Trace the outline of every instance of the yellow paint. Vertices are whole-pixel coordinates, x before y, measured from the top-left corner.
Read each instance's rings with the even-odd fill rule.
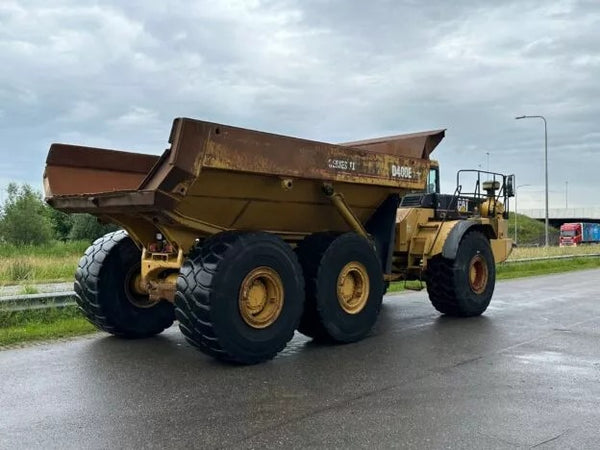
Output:
[[[494,198],[490,198],[488,197],[485,201],[480,204],[480,212],[482,217],[489,217],[493,218],[496,217],[501,218],[503,214],[505,209],[503,204],[499,201]]]
[[[408,251],[411,239],[418,233],[420,225],[428,223],[433,218],[434,212],[432,209],[413,208],[401,208],[397,210],[396,225],[396,231],[395,247],[394,251],[399,252],[406,252]]]
[[[151,299],[157,300],[164,299],[170,301],[174,301],[175,287],[178,272],[183,264],[184,257],[182,248],[175,253],[150,252],[145,247],[142,252],[141,265],[141,280],[139,284],[141,288],[146,290]],[[174,272],[165,277],[163,276],[166,271]]]
[[[421,277],[423,272],[427,267],[428,260],[442,253],[444,245],[453,228],[462,220],[449,220],[445,221],[433,219],[434,213],[433,209],[407,208],[400,208],[397,213],[396,234],[393,263],[394,271],[391,278],[396,278],[406,276],[411,273],[417,277]],[[496,263],[501,262],[507,259],[512,249],[512,240],[507,238],[508,222],[498,213],[495,217],[476,217],[465,219],[470,221],[487,236],[493,236],[490,240],[491,249]],[[498,205],[502,206],[498,201]]]
[[[495,263],[499,263],[505,261],[509,256],[512,251],[513,245],[512,239],[508,238],[502,239],[491,239],[490,242],[492,250],[494,257]]]

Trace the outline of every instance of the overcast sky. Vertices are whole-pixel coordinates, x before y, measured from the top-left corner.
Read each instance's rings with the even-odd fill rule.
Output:
[[[568,180],[568,207],[597,206],[600,183],[600,1],[594,0],[537,1],[413,0],[268,0],[170,1],[0,0],[0,186],[10,181],[26,182],[40,188],[45,157],[51,142],[75,143],[159,154],[165,148],[173,117],[184,116],[330,142],[338,142],[447,127],[446,138],[432,156],[440,160],[444,191],[453,192],[456,169],[478,167],[516,174],[519,188],[519,208],[543,207],[544,173],[544,126],[540,119],[514,120],[516,115],[544,115],[548,122],[550,207],[565,207],[565,184]]]

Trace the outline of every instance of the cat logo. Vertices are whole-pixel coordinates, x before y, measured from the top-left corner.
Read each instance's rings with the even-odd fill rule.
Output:
[[[460,198],[457,202],[457,211],[462,212],[467,212],[468,208],[468,200],[464,198]]]

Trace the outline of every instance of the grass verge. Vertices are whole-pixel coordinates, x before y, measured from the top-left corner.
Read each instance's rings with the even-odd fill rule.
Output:
[[[497,266],[497,279],[500,280],[559,273],[575,271],[600,267],[600,258],[594,257],[583,258],[578,258],[555,260],[548,260],[524,262],[517,262],[505,264],[501,264]]]
[[[50,340],[93,333],[98,330],[86,320],[75,306],[70,307],[42,309],[27,311],[0,311],[0,347],[22,343],[36,341]]]
[[[576,247],[560,247],[556,246],[544,247],[520,247],[514,248],[508,260],[512,260],[526,258],[534,258],[573,255],[600,254],[600,244],[592,244],[590,245],[583,245]]]
[[[68,281],[72,280],[78,261],[89,244],[83,240],[73,242],[55,242],[41,246],[20,246],[8,245],[0,247],[0,284],[30,284],[38,282],[61,281]]]

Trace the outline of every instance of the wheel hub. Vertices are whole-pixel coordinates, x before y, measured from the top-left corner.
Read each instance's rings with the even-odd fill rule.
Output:
[[[128,272],[124,281],[124,290],[128,301],[134,306],[140,308],[149,308],[155,306],[159,301],[151,299],[147,292],[142,285],[142,278],[139,264],[135,264]]]
[[[477,294],[480,294],[484,292],[487,286],[488,282],[488,268],[486,263],[484,259],[480,254],[476,254],[471,260],[469,267],[469,284],[472,291]]]
[[[358,262],[354,261],[345,265],[342,269],[338,277],[337,284],[337,295],[340,306],[347,314],[357,314],[364,309],[368,299],[370,288],[369,278],[365,266]]]
[[[254,269],[249,273],[245,277],[241,284],[239,296],[239,308],[243,321],[253,328],[260,329],[265,328],[273,324],[279,316],[283,307],[284,299],[284,293],[283,284],[278,273],[270,267],[263,266]]]

